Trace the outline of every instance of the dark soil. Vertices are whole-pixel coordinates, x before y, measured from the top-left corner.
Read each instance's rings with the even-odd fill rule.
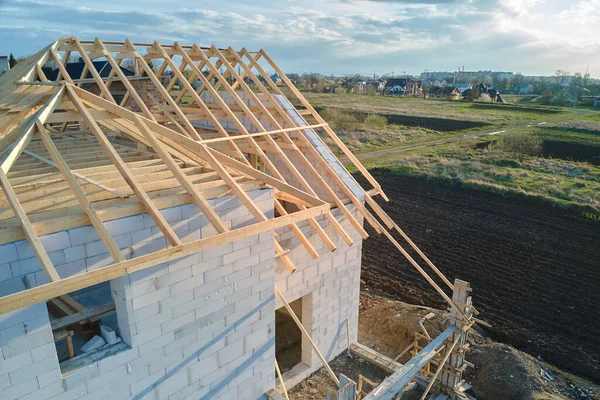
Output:
[[[562,159],[578,161],[589,162],[594,165],[600,165],[600,147],[598,146],[576,143],[572,143],[560,141],[543,140],[543,153],[545,157],[559,158]]]
[[[492,324],[493,337],[578,373],[600,380],[600,307],[600,223],[573,216],[564,210],[537,207],[533,204],[488,193],[471,191],[412,178],[385,174],[382,170],[372,171],[392,201],[382,206],[450,279],[459,278],[472,282],[474,305],[481,311],[480,318]],[[445,308],[442,299],[387,240],[371,231],[371,237],[364,242],[362,278],[370,291],[410,303]]]

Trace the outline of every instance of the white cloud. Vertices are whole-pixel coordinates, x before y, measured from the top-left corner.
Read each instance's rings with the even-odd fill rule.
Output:
[[[591,72],[600,75],[600,60],[591,59],[592,55],[600,53],[600,39],[595,32],[600,19],[600,0],[581,0],[576,3],[556,0],[332,0],[325,2],[317,0],[291,1],[274,4],[268,0],[234,1],[204,0],[201,7],[196,3],[180,0],[171,1],[147,0],[143,9],[118,0],[93,1],[71,0],[60,3],[27,0],[4,2],[0,2],[0,54],[12,52],[18,55],[32,53],[62,35],[76,35],[87,38],[98,36],[106,40],[121,40],[126,37],[141,41],[194,42],[204,45],[243,47],[251,49],[265,48],[286,70],[334,73],[366,73],[405,70],[415,73],[425,69],[452,69],[464,64],[467,69],[496,69],[520,71],[526,73],[550,73],[558,68],[580,70],[589,60]]]

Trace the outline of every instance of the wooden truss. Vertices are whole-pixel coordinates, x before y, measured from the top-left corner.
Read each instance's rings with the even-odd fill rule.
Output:
[[[329,210],[336,207],[363,239],[369,236],[347,205],[352,204],[377,233],[384,234],[454,309],[453,301],[392,235],[394,229],[451,290],[452,285],[372,198],[378,195],[389,200],[377,182],[264,51],[255,52],[194,45],[118,42],[87,41],[65,36],[23,62],[0,78],[0,181],[5,195],[0,200],[0,244],[27,239],[49,279],[47,284],[0,298],[0,313],[4,313],[228,242],[287,225],[313,258],[320,256],[296,223],[306,220],[331,252],[336,250],[335,242],[314,217],[323,215],[349,246],[353,239]],[[112,265],[94,271],[61,279],[40,241],[40,236],[85,225],[93,226],[114,260]],[[105,227],[105,222],[145,212],[153,219],[171,247],[144,256],[127,259]],[[217,234],[188,243],[182,242],[159,210],[193,202],[207,218]],[[255,224],[232,230],[223,222],[207,200],[226,195],[235,195],[255,218]],[[373,187],[365,191],[348,173],[348,179],[338,174],[342,167],[317,134],[327,135]],[[267,218],[246,192],[268,186],[275,190],[275,218]],[[275,238],[275,253],[291,272],[295,268],[286,251]],[[69,60],[74,58],[84,67],[73,74]],[[266,71],[275,71],[283,83],[276,84]],[[295,110],[291,102],[304,106],[304,111]]]

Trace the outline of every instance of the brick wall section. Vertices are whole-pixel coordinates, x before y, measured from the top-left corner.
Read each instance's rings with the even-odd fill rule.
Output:
[[[303,297],[302,317],[304,326],[312,335],[313,339],[326,359],[331,360],[347,348],[345,321],[349,320],[350,342],[357,341],[362,239],[345,218],[340,218],[339,211],[335,208],[332,213],[354,240],[353,246],[348,246],[335,231],[329,222],[322,217],[316,219],[336,244],[337,250],[332,254],[306,221],[298,224],[321,256],[316,260],[312,259],[288,227],[277,230],[283,247],[292,249],[290,256],[297,268],[294,273],[290,273],[278,259],[275,264],[275,284],[283,293],[288,303]],[[302,361],[311,368],[304,370],[304,376],[321,367],[321,363],[307,341],[303,338],[302,349]],[[350,207],[357,218],[361,222],[360,215],[354,208]],[[276,309],[283,305],[280,300],[276,299]]]
[[[110,282],[117,310],[120,334],[125,342],[99,356],[94,362],[77,357],[62,364],[62,377],[55,350],[47,311],[44,302],[0,316],[0,398],[36,400],[55,399],[169,399],[204,398],[251,399],[264,398],[264,392],[274,385],[274,267],[273,232],[266,232],[119,278]],[[92,227],[83,227],[41,237],[62,278],[110,264],[111,260]],[[22,241],[0,246],[1,271],[0,296],[47,282],[27,242]],[[127,256],[139,256],[165,247],[166,241],[147,214],[107,222],[107,227]],[[184,242],[214,235],[213,228],[193,204],[161,211]],[[253,219],[237,198],[227,197],[210,201],[227,225],[234,228],[252,223]],[[273,190],[257,190],[249,194],[268,217],[273,215]]]

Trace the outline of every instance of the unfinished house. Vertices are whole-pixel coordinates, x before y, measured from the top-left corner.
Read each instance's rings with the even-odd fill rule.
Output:
[[[371,398],[389,398],[416,379],[430,389],[455,397],[459,395],[466,334],[473,321],[467,282],[449,282],[373,199],[387,199],[382,189],[265,52],[170,44],[101,41],[64,37],[18,64],[0,79],[0,399],[257,399],[287,396],[285,391],[324,365],[340,389],[340,398],[357,398],[356,383],[332,373],[327,363],[347,349],[387,368],[391,375],[371,394]],[[402,366],[357,343],[358,315],[362,240],[367,239],[366,223],[378,234],[385,234],[445,299],[452,310],[447,329]],[[334,155],[344,153],[371,186],[364,190]],[[418,253],[426,267],[411,257],[398,239]],[[284,80],[280,87],[268,76],[273,70]],[[77,69],[67,61],[79,58]]]

